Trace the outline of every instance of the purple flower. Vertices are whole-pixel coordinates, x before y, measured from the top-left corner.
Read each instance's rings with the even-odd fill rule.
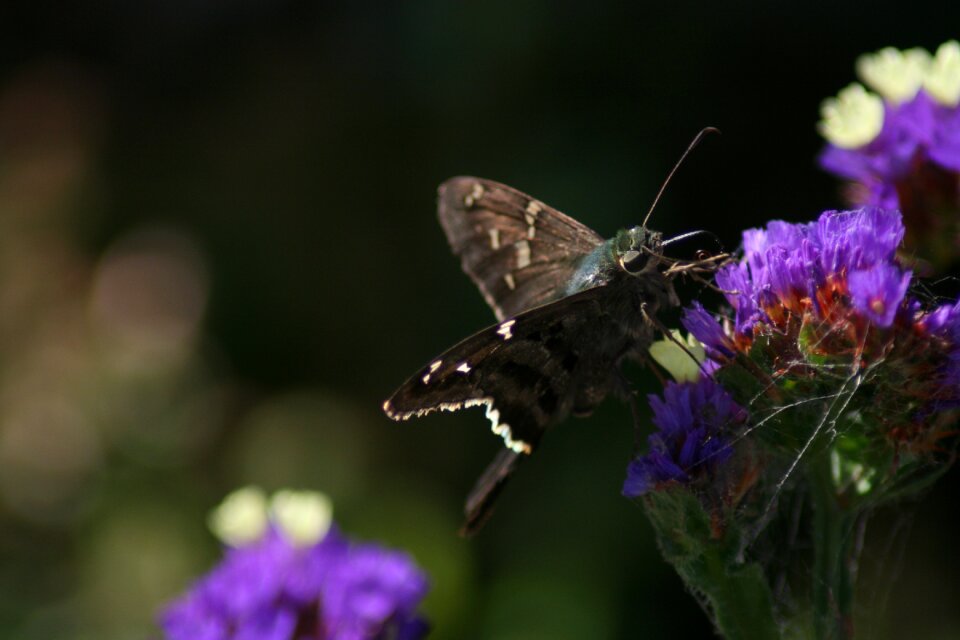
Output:
[[[960,405],[960,301],[952,303],[944,304],[927,314],[921,315],[917,323],[918,327],[923,334],[942,341],[942,348],[946,348],[947,362],[939,372],[939,384],[944,389],[937,406],[952,408]]]
[[[396,620],[395,637],[399,639],[421,637],[426,630],[424,623],[416,615],[417,606],[427,590],[426,577],[418,572],[406,556],[371,545],[355,545],[348,553],[348,560],[335,566],[323,592],[323,618],[327,637],[348,640],[360,640],[382,636],[384,620]]]
[[[691,307],[684,309],[681,321],[685,329],[695,337],[703,344],[707,355],[711,360],[718,361],[735,356],[735,351],[731,339],[727,336],[722,327],[717,321],[698,301],[694,301]]]
[[[821,270],[828,275],[842,274],[844,270],[865,269],[880,263],[892,263],[905,232],[899,212],[872,207],[866,207],[858,210],[841,212],[829,211],[822,214],[815,225],[811,225],[812,247],[810,258],[817,261]]]
[[[947,169],[960,172],[960,108],[949,109],[940,107],[937,117],[937,125],[932,133],[929,149],[929,155],[933,162]]]
[[[715,279],[718,285],[735,311],[735,325],[737,333],[746,335],[751,333],[753,325],[761,320],[763,315],[758,302],[759,298],[766,297],[766,292],[759,292],[755,289],[750,274],[750,269],[745,261],[726,266],[717,273]],[[703,341],[695,331],[694,335]]]
[[[705,378],[693,383],[667,383],[662,399],[654,395],[648,396],[653,413],[653,421],[658,430],[648,438],[649,452],[630,463],[622,492],[626,497],[638,497],[656,488],[659,484],[672,481],[686,483],[723,463],[731,454],[730,437],[746,419],[747,413],[734,402],[730,395],[711,379]]]
[[[918,323],[927,333],[935,335],[940,334],[948,334],[956,333],[960,334],[960,302],[941,305],[929,313],[921,317]]]
[[[162,616],[162,625],[169,639],[212,640],[353,640],[383,638],[418,638],[426,633],[425,623],[417,616],[416,607],[428,589],[426,577],[405,554],[366,544],[350,543],[334,528],[321,541],[306,547],[296,547],[272,527],[261,540],[238,548],[228,548],[222,563],[196,583],[188,593],[168,607]]]
[[[879,264],[869,268],[850,272],[848,276],[848,285],[853,305],[878,326],[885,328],[890,327],[909,286],[912,275],[910,271],[904,271],[895,266],[887,264]]]

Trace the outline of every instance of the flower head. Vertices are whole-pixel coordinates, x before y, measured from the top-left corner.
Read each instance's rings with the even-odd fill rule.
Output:
[[[911,273],[900,266],[894,257],[905,232],[898,213],[875,208],[845,212],[827,211],[815,223],[795,224],[773,221],[766,228],[745,231],[743,239],[744,257],[741,262],[726,266],[717,275],[717,281],[736,312],[736,333],[733,339],[723,336],[716,322],[697,305],[687,311],[685,326],[704,344],[714,345],[712,356],[729,354],[729,345],[738,340],[743,344],[751,342],[755,327],[784,326],[792,319],[803,322],[845,319],[860,322],[868,319],[882,327],[889,327],[897,315],[908,310],[902,305]]]
[[[653,421],[658,430],[648,438],[649,452],[629,463],[623,494],[629,497],[638,497],[654,489],[657,485],[668,482],[688,483],[724,462],[731,455],[730,440],[737,427],[745,421],[746,414],[721,387],[708,377],[695,382],[667,383],[662,399],[654,395],[648,396],[653,413]]]
[[[927,311],[909,292],[913,272],[901,266],[896,253],[905,233],[899,213],[868,206],[857,211],[826,211],[816,222],[801,224],[774,223],[743,233],[744,259],[721,270],[716,279],[736,313],[732,330],[727,330],[698,304],[686,311],[685,325],[707,348],[708,355],[720,365],[713,375],[718,381],[737,385],[737,400],[751,400],[751,414],[775,416],[781,411],[777,405],[805,393],[825,397],[828,405],[854,388],[859,392],[843,402],[844,414],[828,417],[832,425],[848,421],[849,431],[864,437],[851,439],[872,451],[874,465],[889,463],[907,448],[923,458],[951,418],[941,412],[960,404],[960,303],[946,305]],[[784,440],[788,448],[820,434],[805,434],[800,429],[794,438]],[[835,409],[816,409],[824,415]],[[881,449],[893,456],[884,459]],[[819,404],[808,402],[807,409]]]
[[[295,521],[294,536],[284,532],[282,524],[272,519],[261,537],[227,548],[222,562],[163,612],[162,623],[167,638],[199,640],[241,639],[258,640],[362,640],[378,638],[420,638],[426,633],[426,626],[415,610],[428,589],[427,578],[406,554],[372,545],[349,542],[323,515],[330,501],[320,494],[278,492],[272,513],[283,513],[285,519]],[[243,494],[230,496],[219,510],[221,518],[231,518],[230,508],[243,509],[245,518],[251,519],[250,488]],[[298,505],[304,513],[295,515]]]

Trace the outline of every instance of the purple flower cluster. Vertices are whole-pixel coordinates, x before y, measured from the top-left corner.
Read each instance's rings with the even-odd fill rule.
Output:
[[[272,527],[260,541],[236,548],[228,548],[222,563],[195,584],[188,593],[169,607],[162,616],[162,626],[170,640],[367,640],[385,638],[403,640],[423,637],[428,629],[416,612],[417,606],[426,593],[428,586],[426,577],[406,554],[367,544],[351,543],[334,528],[319,542],[302,548],[294,545]]]
[[[662,399],[654,395],[648,396],[653,413],[653,421],[658,430],[648,438],[649,452],[630,463],[627,470],[627,477],[622,490],[626,497],[639,497],[666,482],[688,483],[699,474],[724,462],[731,454],[730,437],[748,416],[717,383],[707,377],[693,383],[667,383]]]
[[[808,313],[821,320],[848,316],[847,310],[881,328],[890,328],[898,314],[910,311],[903,303],[912,273],[899,266],[895,253],[903,238],[904,230],[899,213],[871,207],[853,211],[823,213],[815,223],[791,224],[780,221],[771,222],[765,229],[752,229],[743,233],[744,257],[742,261],[722,268],[715,278],[736,313],[736,334],[742,340],[749,341],[756,324],[782,324],[790,315],[801,316]],[[730,342],[715,321],[698,305],[684,317],[684,326],[714,352],[730,353]]]
[[[715,363],[713,376],[723,379],[725,365],[734,361],[738,354],[749,354],[759,336],[764,336],[762,362],[789,363],[790,371],[773,372],[781,382],[791,375],[798,381],[817,377],[816,363],[826,357],[853,370],[884,362],[886,369],[870,369],[879,385],[885,385],[873,409],[886,408],[876,421],[889,426],[889,432],[906,433],[901,426],[910,423],[915,445],[932,432],[922,427],[927,417],[960,405],[960,302],[951,302],[926,312],[918,300],[909,295],[912,273],[897,262],[896,251],[905,234],[899,213],[872,207],[852,211],[823,213],[815,223],[796,224],[774,221],[765,228],[749,230],[743,233],[744,259],[720,270],[715,278],[736,314],[732,330],[727,331],[699,303],[686,310],[682,321],[686,329],[705,345],[706,352]],[[900,382],[887,386],[882,371],[891,372]],[[911,415],[898,415],[899,407],[911,407]]]

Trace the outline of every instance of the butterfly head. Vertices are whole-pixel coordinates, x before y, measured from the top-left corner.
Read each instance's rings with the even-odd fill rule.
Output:
[[[622,271],[630,275],[638,275],[656,269],[662,255],[662,237],[659,232],[651,231],[642,225],[618,232],[613,243],[613,253],[617,264]]]

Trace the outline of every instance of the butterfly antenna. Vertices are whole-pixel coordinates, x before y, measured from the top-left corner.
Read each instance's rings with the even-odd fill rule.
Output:
[[[714,127],[705,127],[698,133],[673,167],[661,186],[648,211],[641,226],[645,227],[665,190],[678,169],[683,163],[691,151],[698,146],[698,145],[705,136],[712,133],[721,134],[720,130]]]

